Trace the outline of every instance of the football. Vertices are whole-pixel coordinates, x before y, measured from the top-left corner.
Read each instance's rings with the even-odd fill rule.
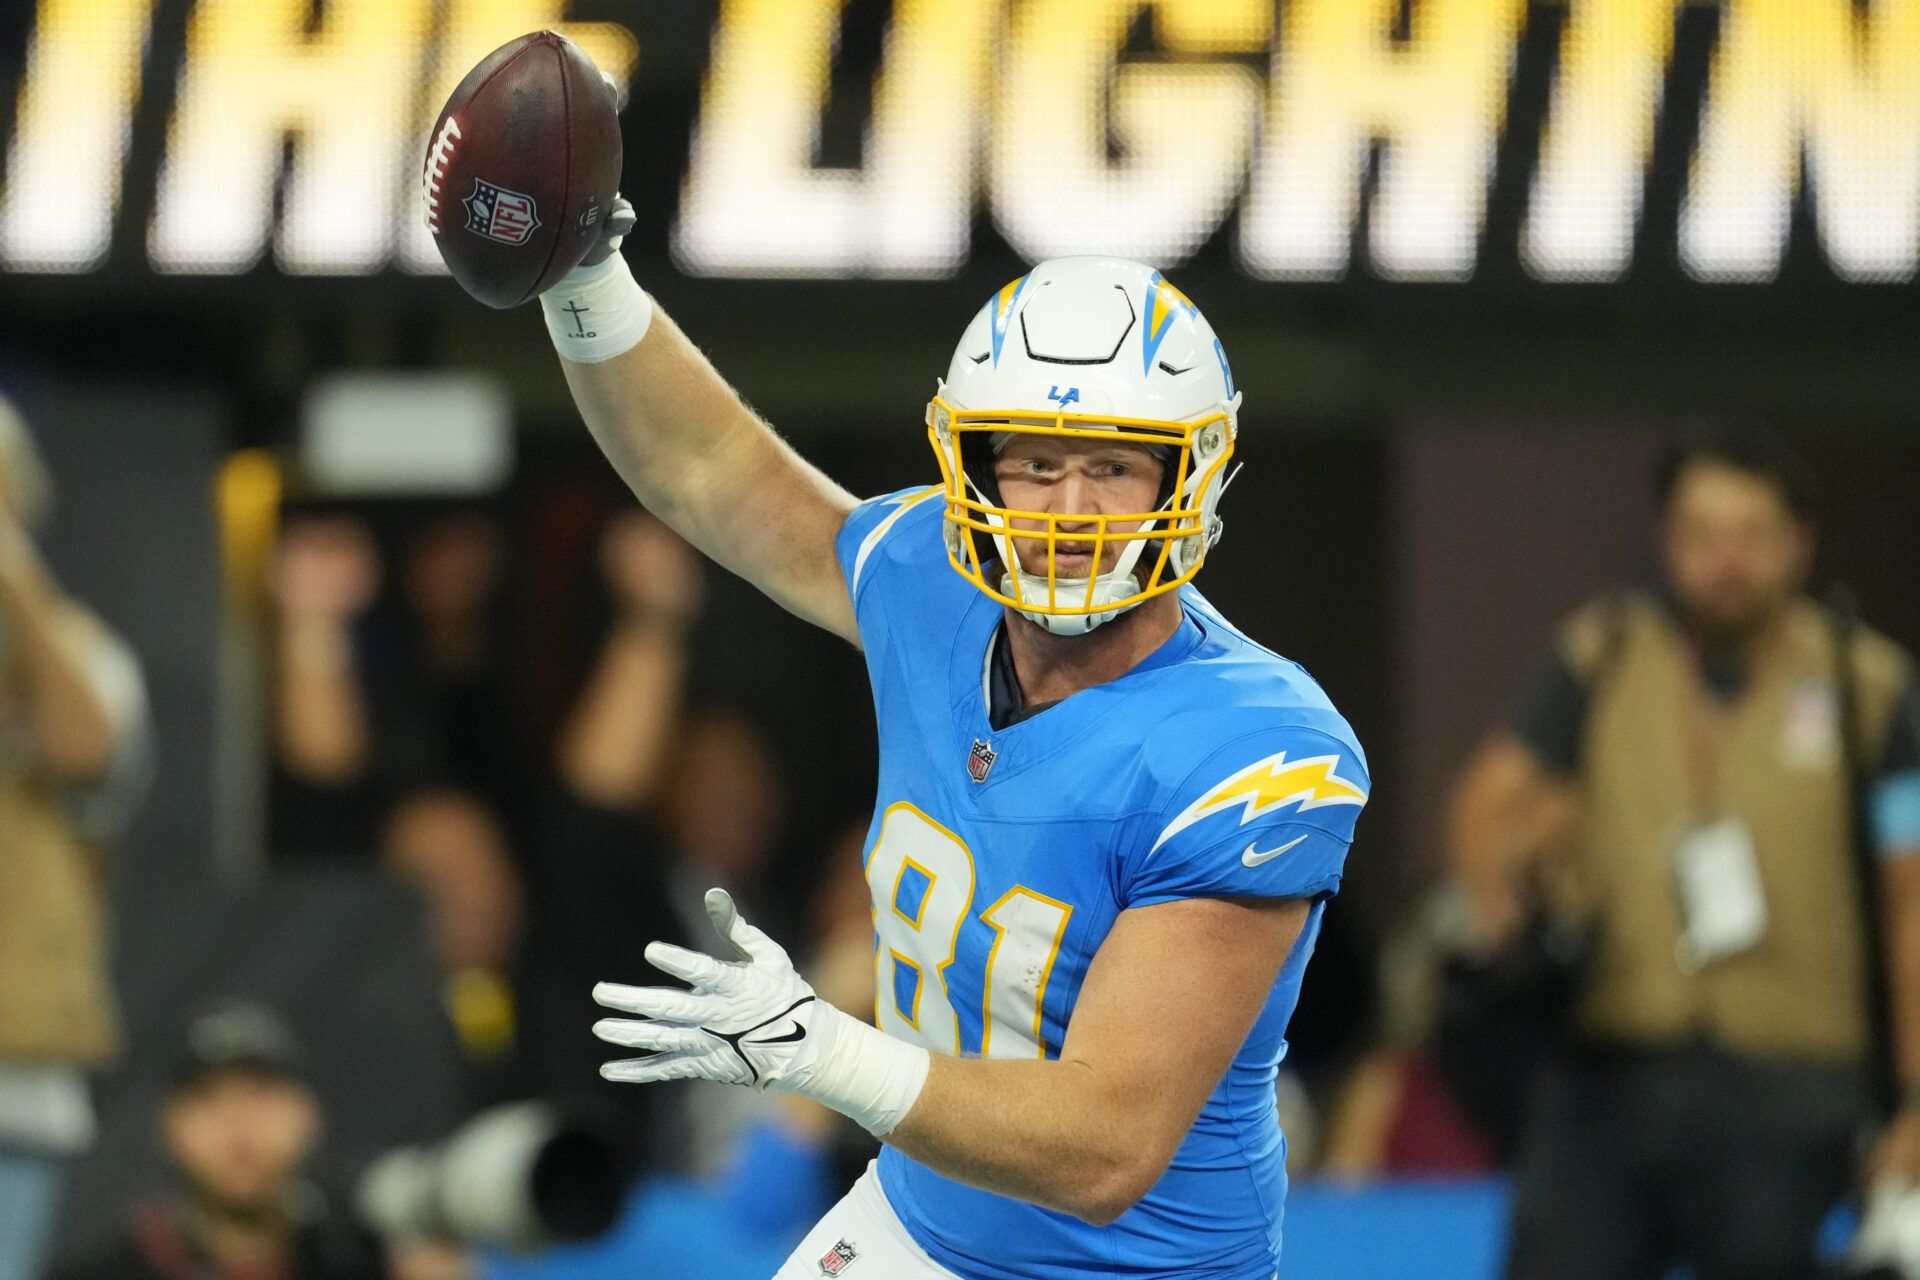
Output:
[[[615,93],[583,50],[560,34],[543,30],[519,38],[488,54],[457,86],[433,125],[423,169],[424,211],[438,250],[456,281],[479,301],[496,308],[513,307],[534,298],[579,263],[595,243],[617,192],[623,157]]]

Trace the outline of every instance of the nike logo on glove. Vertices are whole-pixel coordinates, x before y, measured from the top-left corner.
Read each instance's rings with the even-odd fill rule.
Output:
[[[745,1048],[786,1043],[795,1043],[805,1039],[806,1029],[795,1020],[792,1033],[760,1040],[747,1040],[746,1037],[787,1017],[806,1004],[817,998],[809,994],[770,1018],[736,1033],[724,1033],[703,1025],[701,1030],[725,1043],[748,1069],[753,1084],[758,1085],[760,1081],[759,1071],[745,1052]]]
[[[1308,838],[1305,834],[1291,841],[1269,850],[1261,851],[1256,850],[1255,843],[1250,843],[1242,855],[1242,864],[1249,868],[1257,867],[1297,846]]]

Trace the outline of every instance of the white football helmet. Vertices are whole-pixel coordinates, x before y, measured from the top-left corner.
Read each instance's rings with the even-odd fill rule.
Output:
[[[1149,266],[1119,258],[1080,256],[1044,261],[994,295],[969,326],[927,411],[928,432],[944,477],[947,546],[952,567],[983,592],[1057,634],[1083,634],[1151,597],[1191,581],[1222,530],[1216,509],[1234,448],[1240,399],[1221,343],[1195,305]],[[1150,513],[1027,513],[1003,506],[993,475],[993,458],[1014,434],[1129,441],[1155,447],[1166,467],[1159,507]],[[1083,580],[1054,573],[1056,542],[1093,540],[1095,571]],[[1047,574],[1027,572],[1015,552],[1014,539],[1032,539],[1046,547]],[[1113,569],[1101,574],[1102,552],[1116,541],[1125,544]],[[983,556],[978,534],[998,550]],[[1015,529],[1015,518],[1038,528]]]

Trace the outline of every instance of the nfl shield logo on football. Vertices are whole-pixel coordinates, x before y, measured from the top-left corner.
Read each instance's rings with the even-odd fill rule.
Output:
[[[853,1245],[843,1238],[838,1242],[820,1259],[819,1266],[823,1276],[832,1277],[840,1276],[858,1255]]]
[[[982,783],[986,780],[997,758],[997,753],[987,742],[976,739],[972,745],[967,765],[969,774],[973,782],[977,784]]]
[[[524,244],[535,229],[541,225],[534,200],[530,196],[501,187],[476,178],[473,191],[463,202],[468,215],[467,229],[486,238],[512,245]]]

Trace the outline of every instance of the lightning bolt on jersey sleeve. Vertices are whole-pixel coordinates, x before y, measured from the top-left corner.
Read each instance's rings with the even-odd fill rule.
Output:
[[[897,537],[901,523],[917,509],[923,517],[931,514],[937,517],[940,505],[936,500],[929,508],[927,500],[936,499],[941,491],[935,487],[919,487],[877,497],[860,504],[848,515],[836,539],[836,554],[865,639],[870,611],[862,603],[873,595],[876,582],[888,576],[887,567],[890,557],[889,537]]]
[[[1168,807],[1141,832],[1143,839],[1123,868],[1122,897],[1127,908],[1198,897],[1315,898],[1336,894],[1357,818],[1368,797],[1370,783],[1363,756],[1352,739],[1309,727],[1285,726],[1251,732],[1215,750],[1170,789]]]

